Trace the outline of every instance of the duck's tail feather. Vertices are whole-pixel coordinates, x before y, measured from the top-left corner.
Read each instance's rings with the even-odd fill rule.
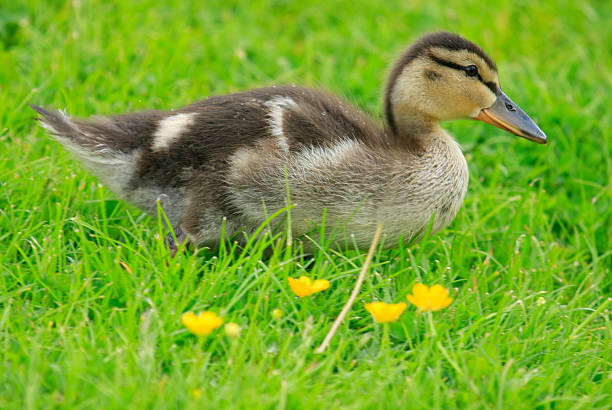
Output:
[[[29,105],[41,116],[37,118],[41,126],[57,139],[65,148],[87,163],[105,164],[109,165],[123,163],[127,153],[112,144],[108,137],[109,133],[118,132],[113,127],[112,122],[106,118],[102,118],[89,122],[74,120],[69,115],[62,111],[56,110],[48,110],[33,104]]]
[[[122,142],[130,140],[129,136],[120,129],[110,118],[101,117],[90,120],[75,120],[62,111],[48,110],[31,104],[31,107],[41,116],[37,118],[42,126],[69,151],[79,158],[89,170],[93,172],[107,187],[121,197],[129,201],[134,202],[130,196],[131,192],[129,188],[136,160],[135,149],[130,147],[128,143]]]

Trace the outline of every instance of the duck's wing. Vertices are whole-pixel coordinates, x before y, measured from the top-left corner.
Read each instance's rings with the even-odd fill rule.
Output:
[[[234,94],[212,97],[180,109],[180,113],[195,113],[193,128],[184,135],[183,141],[190,145],[194,144],[203,145],[216,156],[234,153],[236,149],[255,144],[266,139],[277,142],[282,149],[295,150],[333,144],[339,140],[354,139],[373,142],[383,137],[380,128],[365,114],[349,103],[327,92],[307,88],[287,86],[274,86]]]
[[[286,148],[293,151],[297,151],[321,146],[326,147],[347,139],[378,144],[383,140],[382,130],[370,117],[346,101],[324,91],[297,87],[271,87],[252,91],[253,97],[264,100],[264,113],[268,136],[277,139]]]

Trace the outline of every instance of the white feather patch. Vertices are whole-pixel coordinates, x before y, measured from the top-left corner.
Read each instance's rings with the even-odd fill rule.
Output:
[[[359,152],[361,146],[359,142],[351,139],[343,139],[331,147],[311,147],[303,152],[299,164],[304,170],[313,170],[315,171],[323,167],[332,167],[335,165],[353,161]]]
[[[180,113],[168,117],[160,121],[157,129],[153,135],[154,141],[153,139],[152,149],[155,150],[167,149],[173,142],[177,140],[188,127],[193,124],[196,114],[197,113]]]
[[[271,133],[276,139],[278,144],[284,152],[289,153],[289,144],[283,129],[283,110],[289,107],[295,107],[297,104],[291,97],[280,97],[280,96],[270,100],[266,104],[270,109],[269,114],[269,124]]]

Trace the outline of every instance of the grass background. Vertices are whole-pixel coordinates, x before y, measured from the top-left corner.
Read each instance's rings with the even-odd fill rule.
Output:
[[[611,268],[612,257],[612,93],[612,1],[515,1],[496,4],[473,0],[449,1],[254,1],[248,2],[113,1],[0,1],[0,408],[164,408],[168,407],[345,408],[413,407],[418,408],[612,408]],[[325,355],[313,354],[349,294],[365,255],[354,252],[335,253],[324,249],[307,258],[278,246],[271,257],[262,257],[263,243],[255,243],[243,253],[188,253],[168,263],[160,223],[117,199],[36,126],[27,103],[58,107],[81,116],[180,106],[207,96],[278,83],[293,82],[332,89],[380,117],[381,90],[388,65],[416,36],[439,29],[453,30],[480,44],[498,63],[502,88],[548,133],[550,144],[541,147],[481,123],[458,121],[445,125],[462,143],[471,171],[469,192],[461,212],[449,228],[415,247],[376,252],[370,275],[355,306]],[[448,287],[456,302],[432,317],[435,335],[424,315],[416,315],[413,306],[391,328],[389,342],[381,344],[383,329],[371,320],[362,303],[377,300],[401,302],[416,281]],[[181,312],[211,309],[244,328],[239,339],[230,340],[220,332],[199,340],[180,325]],[[288,289],[286,277],[304,274],[331,280],[330,290],[298,301]],[[284,312],[279,320],[270,314],[277,307]]]

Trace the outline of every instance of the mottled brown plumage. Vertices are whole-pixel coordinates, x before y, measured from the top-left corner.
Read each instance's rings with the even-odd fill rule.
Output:
[[[339,242],[351,235],[350,242],[366,248],[378,222],[383,223],[387,246],[395,246],[400,236],[406,241],[419,240],[434,214],[433,232],[443,228],[455,217],[467,190],[468,170],[459,146],[439,125],[437,121],[465,117],[477,118],[538,142],[545,141],[545,136],[499,89],[495,63],[477,46],[453,33],[437,33],[423,37],[406,51],[391,71],[385,91],[386,124],[382,126],[348,102],[322,91],[292,86],[271,87],[210,98],[173,111],[157,111],[81,120],[33,106],[41,115],[42,125],[75,154],[116,194],[144,210],[155,214],[157,199],[161,203],[180,240],[186,236],[197,245],[216,246],[221,238],[223,225],[227,236],[252,232],[273,213],[291,205],[291,228],[294,235],[316,234],[324,214],[327,231],[335,231]],[[276,219],[281,224],[287,220],[282,216]]]

